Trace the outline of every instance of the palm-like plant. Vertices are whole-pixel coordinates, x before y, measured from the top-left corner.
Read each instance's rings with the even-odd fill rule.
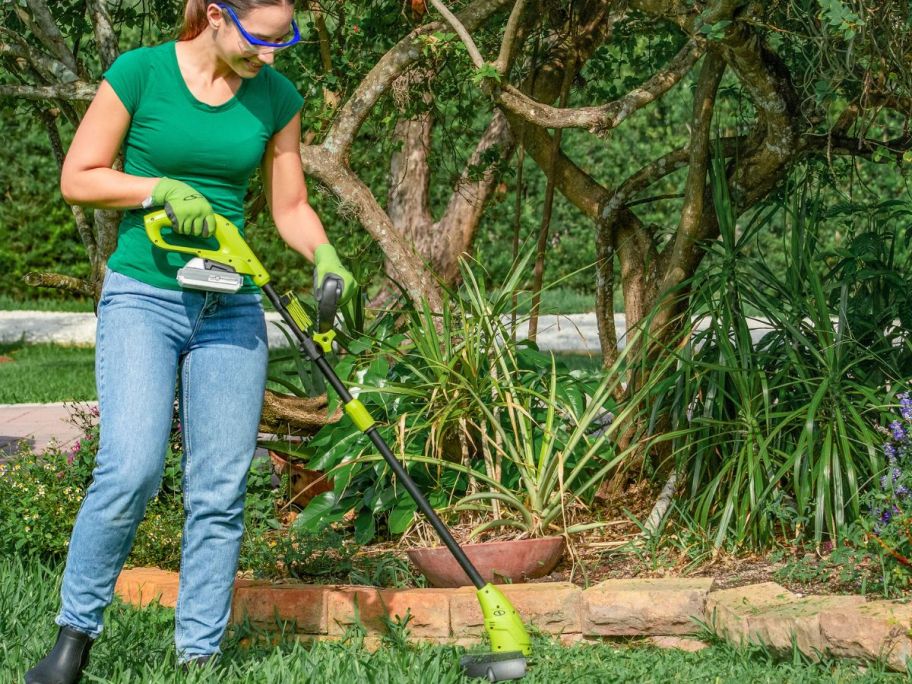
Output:
[[[882,469],[872,417],[879,408],[882,382],[897,375],[895,354],[903,352],[893,344],[856,341],[848,315],[847,299],[851,286],[844,278],[834,284],[820,258],[818,231],[823,222],[820,203],[805,187],[793,193],[790,204],[769,210],[784,212],[791,235],[785,276],[773,272],[761,259],[751,254],[759,227],[769,220],[771,213],[761,214],[738,235],[721,165],[717,162],[713,175],[715,202],[722,238],[711,246],[709,265],[692,284],[691,311],[702,316],[704,327],[694,332],[692,344],[684,349],[674,379],[675,392],[656,397],[656,403],[673,418],[674,429],[659,439],[671,440],[678,469],[686,474],[695,524],[713,532],[715,544],[766,543],[785,529],[798,536],[808,528],[819,542],[826,534],[838,538],[846,523],[860,515],[860,492]],[[757,342],[752,341],[749,311],[770,330]],[[891,358],[884,357],[883,349],[891,349]]]

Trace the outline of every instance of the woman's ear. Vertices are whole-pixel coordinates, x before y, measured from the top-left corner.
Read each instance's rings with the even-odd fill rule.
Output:
[[[215,30],[219,29],[224,17],[223,12],[217,4],[213,3],[208,3],[206,10],[206,15],[210,27]]]

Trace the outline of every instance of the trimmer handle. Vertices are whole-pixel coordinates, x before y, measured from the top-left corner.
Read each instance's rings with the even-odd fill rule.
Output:
[[[270,281],[270,276],[245,241],[237,227],[224,217],[216,214],[215,230],[212,234],[218,242],[218,250],[199,248],[168,242],[162,235],[162,228],[172,228],[172,221],[163,209],[145,215],[144,220],[145,230],[151,242],[162,249],[187,253],[229,266],[239,273],[249,275],[255,284],[261,287]]]
[[[314,293],[317,304],[317,329],[319,333],[325,333],[333,328],[344,286],[343,278],[331,273],[325,276],[322,284],[315,288]]]

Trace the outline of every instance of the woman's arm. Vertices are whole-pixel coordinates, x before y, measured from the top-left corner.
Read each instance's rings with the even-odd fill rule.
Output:
[[[145,198],[149,197],[160,178],[148,178],[129,175],[112,168],[131,121],[129,113],[109,83],[103,80],[93,100],[79,125],[62,167],[60,186],[63,197],[68,203],[98,208],[132,208],[140,206]]]
[[[319,217],[310,205],[300,157],[300,142],[301,132],[300,115],[296,114],[281,130],[274,135],[267,145],[262,164],[262,175],[266,199],[280,235],[287,244],[310,261],[314,260],[314,251],[320,245],[329,242]]]

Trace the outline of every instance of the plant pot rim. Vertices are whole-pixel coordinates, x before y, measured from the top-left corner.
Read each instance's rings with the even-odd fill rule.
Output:
[[[465,544],[462,548],[469,560],[485,582],[496,583],[512,582],[519,583],[545,576],[551,572],[565,552],[563,536],[548,536]],[[434,587],[451,587],[468,586],[473,583],[446,546],[433,547],[407,550],[406,555]]]
[[[469,542],[461,543],[457,542],[459,546],[463,548],[470,547],[474,548],[481,547],[493,548],[499,545],[506,546],[513,546],[521,544],[541,543],[547,541],[557,540],[564,541],[564,537],[560,535],[542,536],[530,537],[519,539],[504,539],[481,542]],[[406,553],[435,551],[446,547],[443,543],[432,546],[409,547],[405,549]]]

